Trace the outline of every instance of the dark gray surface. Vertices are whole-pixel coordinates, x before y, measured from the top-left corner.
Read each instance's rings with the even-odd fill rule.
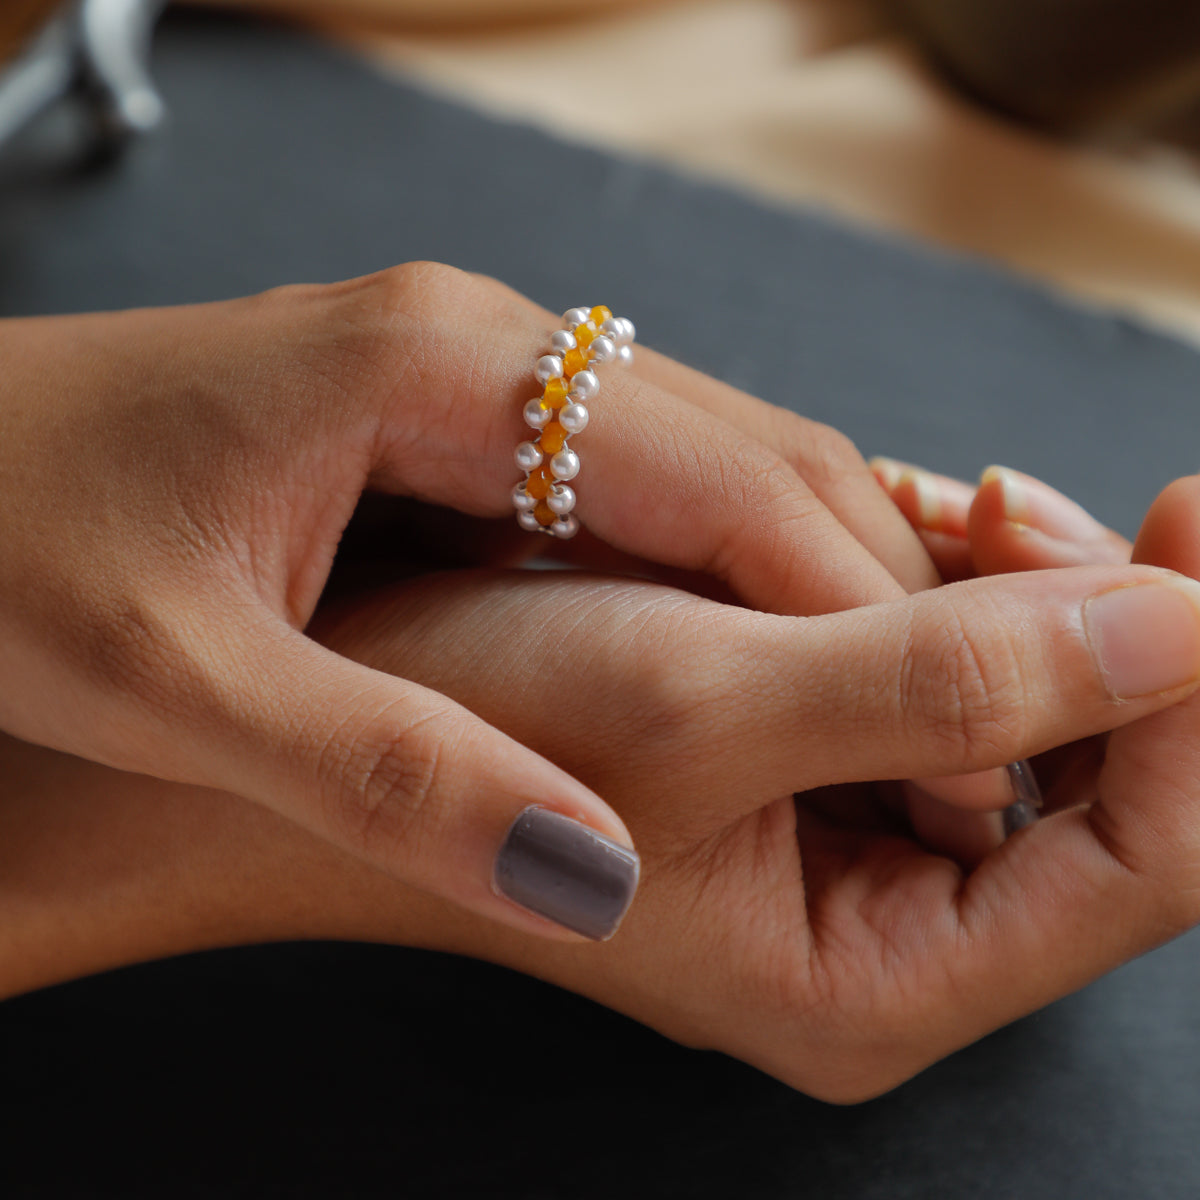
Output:
[[[888,1098],[851,1110],[824,1107],[722,1057],[685,1050],[586,1002],[484,965],[380,948],[301,946],[223,953],[142,967],[18,1000],[0,1008],[0,1061],[11,1101],[0,1136],[10,1196],[315,1196],[1008,1198],[1125,1197],[1192,1200],[1200,1193],[1200,942],[1194,934],[939,1065]],[[824,220],[768,210],[741,197],[494,123],[384,81],[299,37],[218,22],[185,21],[163,32],[155,64],[174,114],[173,128],[112,172],[76,173],[54,166],[43,134],[0,168],[0,313],[46,312],[213,298],[300,279],[331,279],[422,256],[496,274],[557,310],[591,296],[635,317],[641,338],[768,397],[839,425],[864,446],[966,474],[995,459],[1049,476],[1128,532],[1161,484],[1199,465],[1200,355],[1117,320],[1084,314],[979,266],[854,234]],[[541,165],[553,145],[557,185]]]

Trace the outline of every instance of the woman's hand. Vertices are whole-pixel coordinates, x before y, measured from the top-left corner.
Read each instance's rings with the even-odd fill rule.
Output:
[[[0,401],[0,729],[127,770],[234,791],[252,797],[396,876],[500,920],[550,934],[555,931],[493,890],[493,862],[516,816],[532,804],[557,812],[626,846],[628,831],[596,793],[443,695],[337,656],[304,635],[341,535],[366,488],[396,493],[482,517],[506,517],[491,552],[545,544],[515,529],[510,504],[523,403],[536,390],[531,369],[558,320],[497,284],[432,264],[413,264],[341,286],[287,289],[247,300],[198,308],[3,322],[0,328],[3,397]],[[671,568],[709,573],[750,606],[782,612],[824,611],[889,598],[936,578],[926,555],[846,440],[646,353],[636,376],[609,370],[585,437],[579,514],[615,550]],[[583,844],[631,881],[630,862],[578,831]],[[574,927],[603,935],[620,915],[611,911]],[[416,845],[404,832],[418,820],[426,832]],[[403,558],[405,530],[399,528],[392,549]]]
[[[1200,917],[1200,743],[1195,689],[1200,667],[1195,585],[1149,567],[1100,567],[976,581],[869,608],[805,620],[760,615],[641,583],[529,573],[428,578],[322,617],[318,633],[340,652],[438,688],[607,794],[638,837],[645,868],[641,895],[618,940],[585,950],[511,932],[380,876],[296,830],[214,794],[183,792],[10,746],[5,769],[25,787],[2,811],[0,878],[19,919],[4,921],[9,990],[133,957],[262,937],[337,936],[437,946],[502,962],[583,992],[688,1043],[726,1050],[820,1097],[852,1101],[884,1090],[945,1053],[1058,996],[1181,930]],[[919,845],[876,787],[853,781],[979,770],[1112,728],[1105,768],[1079,781],[1070,806],[1010,839],[971,873]],[[1192,480],[1147,522],[1146,538],[1170,541],[1176,565],[1200,573],[1195,512],[1200,481]],[[72,966],[46,961],[47,928],[77,938]],[[418,846],[441,835],[432,811],[399,832]]]

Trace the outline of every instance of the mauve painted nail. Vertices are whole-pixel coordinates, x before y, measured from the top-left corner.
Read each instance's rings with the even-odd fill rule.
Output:
[[[1031,765],[1027,760],[1020,760],[1007,765],[1008,776],[1013,788],[1015,799],[1003,812],[1003,825],[1005,837],[1036,823],[1043,804],[1041,791]]]
[[[514,902],[573,931],[598,941],[614,935],[636,892],[641,862],[635,851],[625,847],[571,818],[542,808],[531,807],[523,811],[511,827],[496,859],[495,880],[498,890]]]

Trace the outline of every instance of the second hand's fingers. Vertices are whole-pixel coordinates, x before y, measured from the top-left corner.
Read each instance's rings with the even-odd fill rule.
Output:
[[[976,573],[967,536],[967,520],[976,489],[962,481],[889,458],[875,457],[868,463],[873,475],[921,541],[934,565],[941,582],[954,582],[974,577]]]
[[[796,623],[761,617],[763,646],[738,655],[725,668],[730,692],[741,688],[747,699],[727,720],[726,737],[736,738],[761,795],[866,779],[905,779],[983,771],[1110,729],[1176,702],[1200,684],[1200,585],[1171,573],[1130,567],[1078,569],[1005,576],[953,585],[886,605]],[[979,807],[995,807],[986,795]]]
[[[970,510],[968,526],[972,559],[979,574],[995,574],[1063,566],[1129,562],[1133,546],[1126,538],[1102,525],[1074,501],[1034,477],[1004,467],[989,467],[983,474]]]
[[[1008,468],[995,466],[985,469],[977,486],[894,460],[877,458],[870,463],[876,478],[924,543],[945,581],[986,575],[1069,566],[1129,562],[1132,546],[1122,535],[1102,525],[1075,502],[1037,478]]]
[[[1195,694],[1112,732],[1098,775],[1086,781],[1082,803],[1049,816],[1008,842],[963,883],[945,875],[942,880],[944,910],[943,939],[922,932],[919,952],[933,967],[926,982],[943,979],[946,986],[909,990],[929,1007],[927,1027],[940,1030],[942,1054],[1069,992],[1193,926],[1200,916],[1200,703]],[[1200,577],[1200,535],[1195,516],[1200,507],[1200,477],[1173,483],[1153,505],[1137,542],[1136,557]],[[904,899],[906,921],[913,902],[910,895]]]

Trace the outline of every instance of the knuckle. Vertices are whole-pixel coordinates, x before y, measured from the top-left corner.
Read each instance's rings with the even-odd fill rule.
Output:
[[[778,454],[758,444],[743,445],[740,453],[730,458],[728,476],[730,480],[729,493],[734,500],[740,514],[753,512],[759,515],[767,530],[777,532],[781,544],[796,533],[795,525],[805,525],[824,514],[823,506],[790,464]],[[737,521],[736,537],[742,538],[745,533],[744,520]]]
[[[456,268],[435,262],[408,262],[363,277],[321,288],[315,332],[305,339],[303,354],[314,375],[333,386],[336,400],[346,395],[392,397],[411,393],[414,373],[420,374],[436,359],[445,315],[478,310],[481,281]],[[294,301],[303,298],[302,294],[286,291],[280,294]]]
[[[348,847],[373,861],[394,864],[415,859],[437,836],[437,826],[444,816],[449,750],[442,737],[434,735],[435,716],[428,714],[397,732],[394,727],[369,733],[346,742],[339,738],[327,744],[320,765],[320,774],[333,801],[329,819]]]
[[[778,429],[782,454],[814,488],[835,485],[849,477],[865,472],[865,463],[856,445],[847,435],[832,427],[803,418],[787,410],[779,410]]]
[[[429,261],[413,261],[389,268],[363,278],[360,288],[355,290],[356,297],[364,304],[366,312],[389,326],[401,317],[448,311],[461,311],[461,305],[472,303],[480,288],[478,277],[446,264]]]
[[[129,597],[106,600],[96,596],[85,603],[76,603],[71,629],[72,649],[84,677],[104,694],[117,695],[161,714],[175,713],[193,706],[188,700],[204,689],[205,675],[181,625],[153,603]]]
[[[918,732],[941,746],[954,770],[969,771],[991,758],[1008,756],[1021,742],[1025,723],[1024,691],[1019,658],[1005,640],[986,640],[949,604],[936,622],[908,640],[901,673],[904,711],[909,714]]]
[[[710,531],[710,550],[700,569],[728,582],[741,574],[745,566],[770,563],[777,579],[796,578],[810,561],[816,545],[829,534],[829,512],[787,460],[760,443],[742,443],[718,461],[719,481],[726,519]]]

